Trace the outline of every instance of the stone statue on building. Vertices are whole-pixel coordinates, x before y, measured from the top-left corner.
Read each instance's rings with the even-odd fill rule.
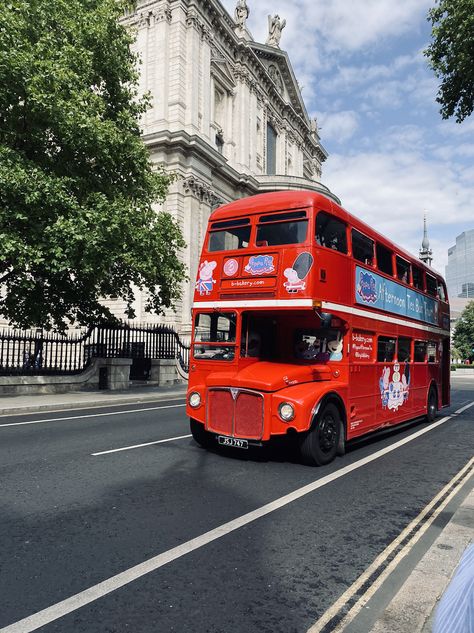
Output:
[[[234,14],[234,18],[237,25],[240,29],[245,29],[246,25],[246,21],[248,18],[250,12],[245,0],[238,0],[235,10]]]
[[[281,37],[281,33],[286,24],[286,19],[280,20],[279,14],[272,17],[273,16],[269,15],[268,16],[269,33],[267,39],[266,44],[270,46],[279,47]]]

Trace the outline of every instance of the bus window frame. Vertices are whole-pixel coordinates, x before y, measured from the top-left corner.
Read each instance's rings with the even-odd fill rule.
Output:
[[[341,254],[347,256],[349,253],[349,245],[348,224],[343,220],[337,216],[323,209],[319,209],[316,214],[315,220],[314,231],[315,246],[318,247],[323,248],[329,251]],[[324,214],[328,218],[333,220],[338,223],[344,227],[345,241],[345,250],[341,250],[321,243],[318,239],[318,221],[319,217]]]
[[[422,364],[426,364],[427,362],[427,357],[428,341],[426,340],[419,339],[415,339],[413,343],[413,363]],[[420,343],[424,345],[424,356],[423,360],[417,360],[416,357],[416,351],[415,353],[417,343],[420,344]]]
[[[393,249],[387,247],[379,241],[375,241],[375,265],[377,269],[380,274],[385,275],[391,278],[395,277],[394,276],[394,267],[393,263],[394,253]],[[390,262],[391,272],[387,272],[383,270],[379,267],[379,261],[378,250],[379,248],[383,249],[389,254],[390,258]]]
[[[370,268],[374,268],[375,264],[375,240],[369,237],[357,229],[353,226],[351,227],[350,242],[350,254],[353,259]],[[366,258],[365,260],[360,259],[354,255],[354,233],[358,234],[363,238],[371,242],[372,244],[372,257],[369,263]]]
[[[413,363],[413,338],[408,336],[397,336],[397,342],[396,357],[398,362],[403,363]],[[400,340],[409,341],[408,359],[401,359],[399,354],[400,346]]]
[[[376,361],[378,363],[393,363],[397,357],[398,346],[397,336],[377,335]],[[381,339],[388,339],[389,341],[393,341],[393,351],[392,358],[388,360],[385,358],[382,360],[379,359],[379,344]]]
[[[261,222],[261,218],[266,216],[263,215],[259,217],[256,223],[254,233],[254,241],[251,243],[257,248],[267,247],[275,249],[275,248],[292,246],[295,247],[309,247],[313,239],[309,237],[311,234],[311,218],[305,210],[305,216],[297,218],[288,218],[281,220],[276,219],[268,222]],[[293,224],[303,223],[304,221],[306,224],[306,229],[305,238],[299,242],[288,242],[273,244],[269,244],[267,240],[259,239],[259,229],[263,227],[271,227],[272,225]],[[281,215],[286,215],[283,211]],[[275,217],[279,214],[273,214]]]
[[[425,271],[419,266],[412,264],[411,268],[412,272],[412,284],[415,289],[420,292],[426,293]],[[420,272],[421,276],[421,287],[417,286],[415,283],[415,279],[414,270],[416,270]]]
[[[412,285],[412,267],[411,263],[397,253],[395,255],[395,272],[397,281],[407,285]],[[408,267],[404,272],[402,277],[400,277],[399,268],[399,263],[408,265]],[[407,278],[405,279],[403,278],[407,272]]]
[[[436,276],[429,273],[425,274],[426,293],[430,296],[436,299],[438,299],[437,290],[437,280]],[[429,279],[434,280],[434,293],[430,291],[428,281]]]
[[[238,357],[240,341],[240,337],[238,325],[238,313],[230,309],[228,312],[208,311],[202,311],[198,312],[194,315],[193,330],[193,337],[191,342],[192,350],[192,357],[195,362],[214,362],[218,361],[231,362],[235,361]],[[200,316],[205,315],[210,317],[212,322],[212,318],[215,314],[218,318],[227,315],[233,315],[235,319],[234,326],[234,340],[230,341],[202,341],[196,340],[196,323]],[[214,358],[216,357],[204,358],[196,357],[195,353],[195,349],[198,345],[205,348],[232,348],[234,351],[232,358]]]

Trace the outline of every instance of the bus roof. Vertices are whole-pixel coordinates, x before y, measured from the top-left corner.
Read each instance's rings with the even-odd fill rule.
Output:
[[[329,211],[351,226],[392,250],[410,262],[419,266],[434,276],[442,278],[442,275],[429,266],[425,264],[414,255],[401,247],[346,210],[328,197],[321,193],[308,190],[290,190],[267,193],[263,193],[240,199],[222,206],[212,212],[209,221],[225,220],[238,217],[259,214],[279,210],[301,209],[303,207],[315,207],[319,210]]]

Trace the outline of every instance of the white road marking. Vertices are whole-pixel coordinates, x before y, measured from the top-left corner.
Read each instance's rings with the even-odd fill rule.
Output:
[[[114,449],[98,452],[91,454],[93,456],[99,456],[119,452],[153,445],[192,437],[192,434],[187,435],[179,436],[145,443]]]
[[[141,408],[141,409],[126,410],[115,412],[100,413],[66,417],[26,421],[6,424],[0,424],[0,428],[19,426],[61,421],[90,418],[95,417],[111,416],[147,411],[166,409],[186,406],[186,402],[181,404],[168,405],[162,406]]]
[[[196,550],[295,501],[376,460],[421,436],[432,431],[452,418],[454,416],[446,416],[418,431],[352,464],[346,466],[338,470],[248,513],[236,518],[180,545],[151,558],[76,594],[19,621],[0,629],[0,633],[29,633],[78,609],[101,598],[114,591],[158,569],[171,562]],[[458,414],[474,405],[474,401],[454,413]]]
[[[306,633],[320,633],[369,580],[372,575],[381,567],[398,547],[409,535],[448,491],[454,485],[453,489],[425,522],[419,528],[410,539],[386,566],[380,574],[364,593],[359,598],[335,627],[331,629],[332,633],[342,633],[349,623],[354,619],[401,561],[411,550],[466,482],[463,477],[473,467],[474,458],[472,458],[433,499],[422,511],[387,547],[362,574],[318,620]]]

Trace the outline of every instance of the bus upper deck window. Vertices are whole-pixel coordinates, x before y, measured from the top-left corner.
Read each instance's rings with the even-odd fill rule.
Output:
[[[427,293],[435,297],[436,297],[437,293],[437,283],[436,278],[429,274],[426,274],[426,287]]]
[[[392,251],[388,249],[382,245],[377,242],[376,247],[377,266],[378,270],[388,275],[393,276]]]
[[[437,292],[438,296],[441,301],[445,302],[447,301],[447,297],[444,285],[444,283],[439,280],[437,280]]]
[[[325,212],[322,211],[317,214],[316,229],[316,242],[321,246],[344,253],[347,253],[347,238],[346,225],[338,219]]]
[[[405,283],[410,283],[410,263],[398,256],[396,256],[396,260],[397,278],[401,281]]]
[[[423,271],[419,268],[416,266],[412,266],[413,283],[414,287],[418,289],[423,291],[424,289]]]
[[[374,241],[354,229],[352,229],[352,253],[354,258],[367,265],[372,265],[374,256]]]
[[[211,252],[232,250],[236,250],[248,247],[251,229],[250,221],[247,217],[243,219],[239,219],[219,222],[215,222],[211,225],[208,243],[208,251]]]
[[[260,217],[257,229],[256,242],[256,246],[275,246],[287,244],[299,244],[306,241],[307,234],[308,220],[299,218],[306,218],[306,212],[302,211],[295,211],[297,212],[279,213]]]

